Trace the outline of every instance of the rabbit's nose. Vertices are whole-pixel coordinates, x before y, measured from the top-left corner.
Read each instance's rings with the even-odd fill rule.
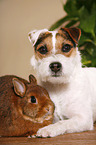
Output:
[[[45,108],[46,112],[51,113],[52,108],[51,107],[50,105]]]

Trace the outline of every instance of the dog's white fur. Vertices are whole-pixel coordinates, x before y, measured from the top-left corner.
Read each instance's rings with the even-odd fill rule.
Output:
[[[51,56],[46,57],[46,58],[36,60],[35,55],[31,58],[31,64],[37,72],[38,77],[41,81],[40,84],[45,87],[48,91],[51,98],[55,105],[54,120],[54,124],[52,124],[43,128],[39,129],[38,133],[37,131],[37,136],[47,137],[48,136],[53,137],[62,134],[66,133],[79,132],[89,130],[93,130],[93,124],[96,120],[96,69],[94,68],[82,68],[81,63],[81,57],[77,47],[76,54],[77,55],[73,56],[67,57],[61,54],[56,54],[55,43],[56,43],[56,39],[55,34],[56,36],[57,31],[51,31],[52,35],[53,48]],[[49,67],[50,63],[57,61],[62,64],[62,70],[63,71],[59,72],[59,77],[52,77],[52,72]],[[32,43],[33,41],[34,46],[36,42],[40,34],[40,33],[48,31],[47,29],[42,29],[44,30],[36,30],[31,32],[31,39],[29,38]]]

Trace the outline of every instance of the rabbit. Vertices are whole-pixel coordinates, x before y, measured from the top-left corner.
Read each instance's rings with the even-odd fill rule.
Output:
[[[0,78],[0,136],[7,136],[5,137],[11,136],[9,137],[16,136],[28,136],[35,135],[39,128],[41,128],[48,125],[52,123],[53,119],[54,109],[54,105],[52,101],[50,100],[48,92],[43,88],[41,86],[37,85],[37,81],[35,77],[33,75],[29,75],[29,82],[26,80],[16,76],[12,75],[6,75],[1,77]]]

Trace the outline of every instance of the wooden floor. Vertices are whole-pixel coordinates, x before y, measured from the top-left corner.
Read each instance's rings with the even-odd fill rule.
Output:
[[[0,141],[0,145],[37,145],[35,144],[42,145],[96,145],[96,125],[95,123],[94,131],[88,131],[80,133],[75,133],[62,135],[52,138],[34,138],[20,137],[16,137],[2,138],[1,136]]]

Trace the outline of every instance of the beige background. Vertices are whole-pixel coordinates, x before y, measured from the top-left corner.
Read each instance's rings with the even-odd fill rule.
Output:
[[[39,29],[48,28],[56,21],[64,16],[65,14],[62,7],[62,1],[64,2],[64,0],[61,1],[61,0],[0,0],[0,76],[8,74],[12,74],[17,75],[26,79],[27,79],[29,74],[31,73],[35,74],[35,71],[34,73],[30,64],[30,58],[32,57],[33,53],[33,49],[28,39],[28,32],[35,29]]]

